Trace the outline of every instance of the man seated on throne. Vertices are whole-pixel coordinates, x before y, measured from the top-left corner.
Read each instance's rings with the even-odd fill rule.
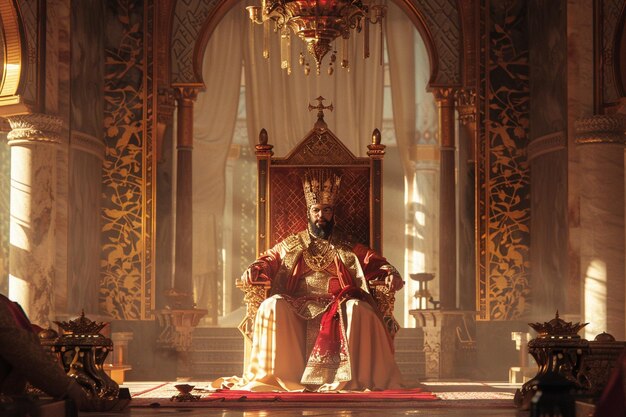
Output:
[[[374,279],[383,279],[391,291],[398,291],[404,284],[397,270],[382,257],[369,248],[353,241],[334,223],[334,210],[341,179],[334,172],[319,169],[306,172],[303,184],[308,213],[308,228],[286,238],[265,253],[244,272],[242,280],[249,284],[270,282],[273,295],[262,302],[255,319],[249,365],[242,377],[221,381],[223,386],[244,390],[261,391],[275,390],[300,391],[372,390],[392,389],[401,387],[401,376],[394,358],[393,340],[384,326],[381,315],[368,291],[367,281]]]

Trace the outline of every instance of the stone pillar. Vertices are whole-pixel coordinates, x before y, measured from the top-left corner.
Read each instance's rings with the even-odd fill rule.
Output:
[[[457,271],[456,230],[456,204],[455,161],[455,124],[454,113],[455,109],[453,89],[449,88],[437,88],[434,92],[438,110],[439,120],[440,158],[441,167],[440,172],[440,228],[439,238],[440,292],[441,308],[445,310],[455,309],[457,305],[456,276]]]
[[[465,311],[460,310],[448,311],[428,309],[423,310],[415,309],[408,312],[415,318],[417,327],[422,329],[424,334],[425,376],[427,380],[452,378],[473,377],[476,370],[474,365],[476,360],[475,325],[475,310]]]
[[[193,107],[200,85],[175,87],[175,97],[178,105],[177,116],[177,156],[176,179],[176,201],[175,266],[173,287],[165,295],[167,304],[165,309],[157,310],[156,314],[161,330],[157,343],[160,347],[174,350],[177,354],[177,375],[187,377],[192,373],[189,351],[193,330],[208,310],[195,309],[193,297],[192,262],[193,258],[192,231],[192,158],[193,136]]]
[[[173,92],[168,89],[163,89],[158,92],[157,99],[157,117],[156,134],[157,142],[156,146],[157,168],[156,205],[158,224],[155,233],[156,240],[155,245],[156,254],[155,259],[155,303],[157,310],[166,306],[165,292],[173,286],[173,273],[172,266],[173,262],[174,234],[173,222],[174,218],[173,181],[175,177],[174,172],[173,132],[171,128],[173,124],[173,116],[175,109],[175,98]]]
[[[585,337],[591,340],[595,335],[604,331],[610,333],[618,340],[624,340],[626,335],[625,322],[625,245],[625,213],[624,146],[626,142],[626,115],[597,115],[580,119],[576,123],[576,142],[578,147],[582,172],[580,210],[581,271],[584,299],[584,321],[589,322],[585,329]]]
[[[456,106],[459,117],[459,138],[458,142],[459,150],[458,182],[459,196],[459,219],[458,244],[459,308],[466,310],[477,310],[476,279],[478,275],[476,268],[477,255],[476,250],[478,237],[476,233],[476,220],[477,206],[476,191],[481,185],[476,183],[477,137],[476,110],[476,93],[474,89],[464,89],[456,91]]]
[[[10,229],[9,272],[9,298],[20,303],[32,322],[44,327],[49,326],[54,314],[54,289],[56,246],[56,196],[57,192],[56,163],[56,151],[61,139],[62,120],[55,116],[34,113],[7,117],[12,130],[7,137],[11,152]]]
[[[8,294],[9,258],[9,228],[10,210],[9,206],[10,184],[10,148],[7,143],[6,137],[11,128],[6,119],[0,118],[0,293],[4,294]]]
[[[176,224],[174,290],[181,295],[179,308],[193,308],[192,262],[193,258],[192,245],[192,159],[193,137],[193,106],[200,86],[180,86],[175,89],[175,95],[178,107],[177,114],[177,151],[176,194]]]
[[[66,312],[71,315],[78,315],[83,311],[92,315],[99,313],[99,304],[98,300],[101,271],[100,261],[102,245],[101,238],[102,176],[102,171],[105,148],[102,137],[93,136],[84,132],[72,130],[70,134],[69,170],[67,222],[68,233],[67,244],[63,249],[67,260],[68,272],[67,288],[69,301],[66,305]],[[60,203],[57,207],[62,210]]]

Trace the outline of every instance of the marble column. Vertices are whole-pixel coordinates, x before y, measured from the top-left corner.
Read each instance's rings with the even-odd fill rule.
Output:
[[[568,275],[565,291],[568,295],[565,301],[567,305],[559,314],[569,314],[571,321],[582,321],[582,285],[581,252],[580,219],[581,181],[584,175],[578,150],[575,141],[575,123],[578,118],[594,113],[594,69],[595,65],[594,54],[594,19],[588,18],[594,14],[594,0],[567,0],[567,77],[567,178],[568,248],[567,271]]]
[[[8,294],[9,258],[9,226],[10,210],[9,206],[10,184],[10,148],[7,143],[6,137],[8,132],[10,131],[10,127],[5,119],[0,119],[0,293],[4,294]]]
[[[584,321],[589,322],[585,329],[586,338],[592,338],[599,333],[605,331],[613,335],[618,340],[623,340],[626,335],[625,322],[625,248],[625,213],[624,146],[626,142],[626,115],[598,115],[579,119],[576,124],[576,135],[582,173],[580,185],[581,189],[580,212],[581,272],[584,295]]]
[[[32,322],[44,327],[49,326],[54,314],[54,290],[56,243],[56,216],[57,170],[55,153],[61,140],[62,119],[44,114],[25,114],[7,118],[12,129],[7,137],[11,152],[10,229],[9,276],[9,298],[20,303]]]
[[[176,192],[176,221],[174,290],[181,295],[180,308],[193,308],[193,300],[192,261],[193,261],[192,240],[193,223],[192,216],[192,159],[193,137],[193,107],[198,91],[198,87],[181,86],[175,89],[175,95],[178,107],[177,112],[177,159]]]
[[[455,108],[453,88],[437,88],[434,92],[437,105],[439,118],[440,158],[441,167],[440,172],[440,227],[439,232],[440,262],[440,292],[441,308],[448,310],[457,308],[457,257],[456,216],[455,149],[455,121],[454,116]]]

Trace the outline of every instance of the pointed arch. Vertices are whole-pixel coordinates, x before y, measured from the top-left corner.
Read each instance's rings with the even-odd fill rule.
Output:
[[[430,73],[429,89],[444,86],[459,86],[461,82],[461,20],[456,0],[393,0],[405,11],[424,40],[430,60]],[[171,83],[202,83],[201,70],[204,52],[209,39],[222,17],[241,0],[220,0],[212,5],[198,0],[190,0],[176,3],[170,45]]]
[[[26,62],[24,55],[24,51],[22,39],[22,26],[19,11],[13,1],[9,0],[0,0],[0,17],[3,28],[0,41],[2,48],[2,72],[0,80],[0,106],[12,104],[19,100],[19,94],[22,76]]]

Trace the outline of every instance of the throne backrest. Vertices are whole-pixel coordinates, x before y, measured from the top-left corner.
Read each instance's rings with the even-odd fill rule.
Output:
[[[357,157],[323,124],[323,119],[319,119],[315,126],[293,150],[286,157],[273,157],[272,146],[267,143],[267,135],[263,129],[260,136],[260,142],[257,146],[258,178],[257,253],[262,253],[291,234],[304,230],[307,225],[307,208],[303,192],[302,179],[306,171],[313,168],[327,168],[342,177],[335,208],[335,224],[356,241],[364,244],[382,254],[381,236],[382,172],[382,160],[385,146],[380,144],[380,134],[376,129],[372,143],[368,147],[368,157]]]

